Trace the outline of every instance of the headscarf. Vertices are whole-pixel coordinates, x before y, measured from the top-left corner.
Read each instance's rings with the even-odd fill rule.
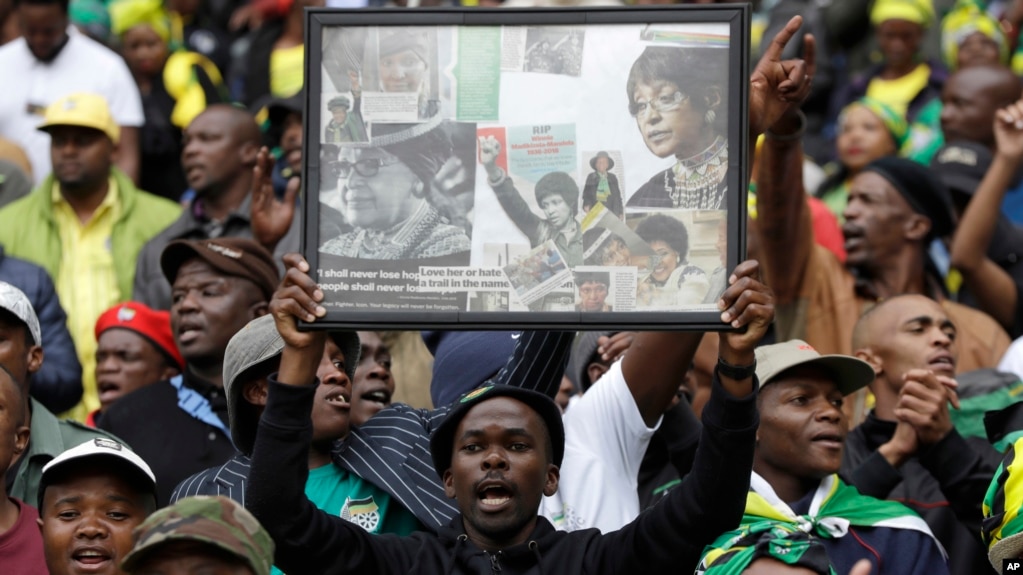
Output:
[[[864,107],[880,119],[895,143],[896,150],[901,149],[909,136],[909,126],[904,116],[895,111],[891,106],[873,98],[867,97],[862,97],[843,108],[838,120],[839,126],[844,122],[846,114],[852,109],[858,106]]]
[[[932,24],[935,18],[935,13],[932,0],[876,0],[870,14],[871,25],[877,26],[888,20],[903,20],[915,23],[927,28]]]
[[[115,0],[109,7],[113,33],[119,37],[135,26],[146,25],[153,29],[160,38],[166,43],[170,41],[170,20],[167,12],[164,7],[162,0]]]
[[[955,6],[945,17],[942,22],[941,48],[946,65],[953,71],[957,68],[958,52],[961,44],[971,35],[978,32],[991,39],[998,45],[1000,62],[1007,63],[1009,59],[1008,43],[998,22],[973,0],[958,0]]]
[[[110,33],[111,27],[111,19],[106,7],[100,0],[72,0],[69,5],[69,18],[73,24],[83,27],[101,37],[107,39]]]

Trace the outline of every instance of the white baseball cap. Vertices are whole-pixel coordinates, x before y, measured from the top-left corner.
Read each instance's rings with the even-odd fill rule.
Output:
[[[33,307],[26,295],[18,288],[6,282],[0,281],[0,308],[11,313],[21,321],[26,324],[35,345],[42,345],[40,323]]]
[[[102,437],[96,437],[77,446],[66,450],[48,463],[42,468],[41,485],[49,484],[49,479],[53,477],[55,470],[73,461],[79,461],[90,458],[105,458],[118,459],[128,463],[150,481],[148,485],[155,496],[156,490],[156,478],[148,464],[138,455],[123,444],[111,439]],[[40,500],[42,493],[40,489]]]

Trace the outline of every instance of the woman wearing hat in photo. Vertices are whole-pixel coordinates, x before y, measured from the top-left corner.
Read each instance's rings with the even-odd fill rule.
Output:
[[[715,210],[724,208],[727,185],[725,177],[728,170],[727,109],[727,92],[728,51],[720,48],[681,48],[653,46],[646,48],[632,66],[626,86],[630,112],[648,149],[659,158],[675,157],[674,165],[656,174],[630,197],[627,203],[629,207]]]
[[[623,200],[616,175],[610,171],[615,165],[614,161],[606,151],[601,151],[589,161],[592,172],[588,175],[584,186],[582,199],[583,205],[583,212],[587,212],[599,202],[603,204],[610,211],[620,218],[624,215]]]
[[[448,183],[459,172],[466,178],[460,162],[454,155],[451,140],[439,117],[420,124],[376,124],[369,147],[342,147],[335,168],[340,181],[341,207],[351,230],[326,241],[320,248],[323,253],[347,257],[387,260],[420,259],[465,253],[467,265],[470,240],[464,228],[453,224],[452,220],[462,220],[471,207],[444,191],[459,188]]]
[[[368,141],[366,130],[361,114],[361,88],[357,73],[349,72],[351,91],[354,101],[343,95],[339,95],[326,102],[331,118],[324,130],[324,136],[323,143],[340,144],[351,142],[364,142]]]

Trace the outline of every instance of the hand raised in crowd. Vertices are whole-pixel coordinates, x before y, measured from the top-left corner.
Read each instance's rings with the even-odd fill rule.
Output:
[[[324,294],[315,281],[308,275],[310,268],[308,263],[301,254],[289,253],[283,257],[286,270],[284,276],[269,305],[269,309],[274,319],[276,327],[286,346],[295,349],[314,349],[316,354],[321,354],[324,341],[325,332],[319,330],[299,331],[298,321],[314,322],[318,318],[324,317],[327,311],[320,303],[324,298]]]
[[[746,260],[738,265],[729,278],[728,285],[718,302],[718,306],[721,311],[721,321],[730,325],[734,330],[722,331],[719,335],[719,358],[733,365],[745,366],[754,363],[754,350],[763,337],[774,318],[774,299],[772,290],[761,282],[760,265],[757,260]]]
[[[278,243],[287,233],[292,225],[297,196],[301,186],[300,178],[296,176],[289,179],[283,200],[278,200],[273,189],[272,177],[274,160],[267,147],[263,146],[259,151],[253,171],[253,184],[250,214],[253,236],[264,248],[273,253]]]
[[[616,333],[610,336],[602,336],[598,338],[598,346],[597,350],[601,355],[602,360],[608,362],[613,362],[622,357],[635,340],[636,333],[626,331]]]
[[[948,408],[949,402],[958,409],[959,403],[955,390],[957,383],[949,377],[937,375],[929,370],[921,369],[912,369],[904,375],[904,382],[894,412],[897,419],[909,423],[915,430],[920,444],[924,446],[933,445],[945,437],[953,428]]]
[[[750,77],[749,112],[749,133],[753,139],[763,133],[778,120],[792,107],[797,107],[809,96],[813,77],[816,70],[814,37],[810,34],[804,35],[805,55],[804,59],[781,60],[781,56],[786,45],[795,35],[802,25],[802,17],[796,15],[788,23],[774,38],[757,64]]]
[[[996,154],[1018,165],[1023,156],[1023,99],[996,111],[994,122],[994,133],[996,144]]]

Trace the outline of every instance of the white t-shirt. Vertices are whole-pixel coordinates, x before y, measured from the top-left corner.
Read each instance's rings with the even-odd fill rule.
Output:
[[[997,367],[997,371],[1012,373],[1023,379],[1023,336],[1012,342],[1001,359]]]
[[[620,529],[639,515],[638,472],[650,440],[660,423],[653,428],[648,428],[625,381],[619,360],[565,412],[564,420],[566,440],[564,460],[560,470],[559,490],[555,495],[542,500],[539,512],[561,530],[571,531],[595,527],[604,533]]]
[[[61,97],[78,92],[90,92],[99,94],[106,98],[113,117],[120,126],[139,127],[144,123],[144,115],[139,91],[124,60],[110,49],[80,33],[73,26],[68,29],[69,41],[52,62],[44,63],[37,60],[31,53],[23,37],[0,47],[0,73],[5,81],[0,92],[0,135],[16,142],[24,149],[31,161],[35,183],[39,183],[51,172],[49,135],[36,129],[43,120],[42,114],[46,107]]]

